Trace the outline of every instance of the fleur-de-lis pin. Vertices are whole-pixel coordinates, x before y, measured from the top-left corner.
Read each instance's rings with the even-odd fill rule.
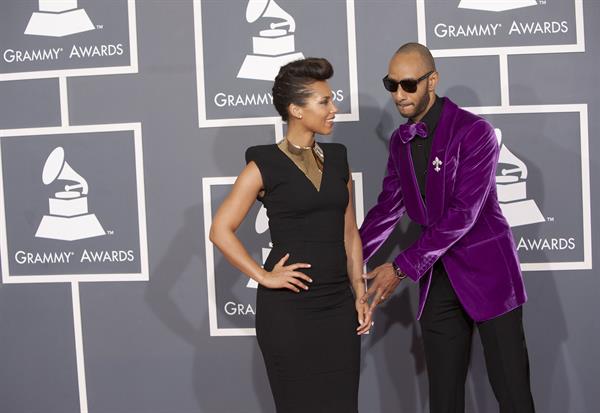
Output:
[[[434,165],[434,169],[437,173],[438,172],[442,169],[440,167],[443,163],[437,156],[436,157],[432,163],[433,167]]]

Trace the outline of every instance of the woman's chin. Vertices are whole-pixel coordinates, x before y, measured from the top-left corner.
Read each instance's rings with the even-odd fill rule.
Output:
[[[320,135],[328,135],[332,134],[334,127],[332,124],[331,126],[327,126],[320,131],[316,132]]]

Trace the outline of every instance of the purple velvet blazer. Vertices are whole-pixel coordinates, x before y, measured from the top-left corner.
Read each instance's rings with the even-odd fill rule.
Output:
[[[493,128],[486,120],[460,108],[446,97],[432,145],[426,183],[426,207],[421,197],[414,171],[409,143],[404,144],[396,130],[390,139],[387,171],[377,203],[368,213],[360,229],[365,263],[385,241],[406,211],[411,219],[425,227],[420,238],[393,260],[408,277],[421,283],[418,319],[422,314],[431,282],[432,266],[438,259],[442,260],[450,281],[462,305],[473,320],[480,322],[499,316],[523,304],[527,299],[515,245],[510,228],[500,209],[497,198],[495,177],[499,151],[498,143]]]

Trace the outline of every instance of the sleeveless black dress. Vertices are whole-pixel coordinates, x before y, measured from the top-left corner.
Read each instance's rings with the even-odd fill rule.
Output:
[[[344,215],[349,199],[347,187],[349,175],[345,146],[338,144],[321,144],[325,157],[323,174],[319,191],[287,155],[276,144],[251,147],[246,151],[246,162],[254,161],[261,172],[265,194],[260,199],[267,211],[273,248],[263,267],[270,271],[287,252],[291,253],[286,265],[298,262],[310,263],[313,267],[300,270],[312,278],[308,291],[297,293],[287,289],[270,289],[260,286],[257,292],[256,315],[256,330],[258,343],[264,358],[271,388],[278,413],[356,413],[360,367],[360,338],[355,331],[358,324],[353,295],[348,277],[344,238]]]

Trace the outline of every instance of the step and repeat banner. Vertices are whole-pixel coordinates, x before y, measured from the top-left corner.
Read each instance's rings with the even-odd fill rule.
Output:
[[[358,225],[378,195],[387,157],[387,139],[402,120],[379,82],[395,49],[407,41],[418,41],[430,47],[442,76],[438,92],[493,123],[501,151],[496,177],[500,205],[513,231],[530,298],[525,318],[531,356],[534,391],[541,412],[591,412],[600,401],[594,389],[598,366],[598,331],[590,331],[600,284],[594,270],[593,240],[600,230],[592,208],[598,196],[593,179],[600,155],[597,120],[600,52],[593,41],[600,33],[600,4],[592,0],[394,0],[383,2],[360,0],[312,1],[288,0],[4,0],[0,5],[0,346],[0,411],[9,413],[42,412],[121,413],[274,412],[262,359],[254,338],[256,283],[232,267],[207,237],[213,217],[241,170],[246,146],[278,142],[287,129],[272,106],[271,85],[281,65],[304,57],[321,56],[330,59],[336,72],[330,83],[338,110],[334,135],[320,139],[347,144],[351,168]],[[417,287],[406,286],[378,313],[375,331],[363,340],[361,412],[428,412],[427,383],[416,313]],[[257,202],[237,232],[255,261],[263,264],[272,247],[266,210]],[[480,348],[475,344],[466,400],[470,411],[483,413],[496,410]],[[410,243],[414,228],[403,220],[390,245],[376,257],[382,262]]]

